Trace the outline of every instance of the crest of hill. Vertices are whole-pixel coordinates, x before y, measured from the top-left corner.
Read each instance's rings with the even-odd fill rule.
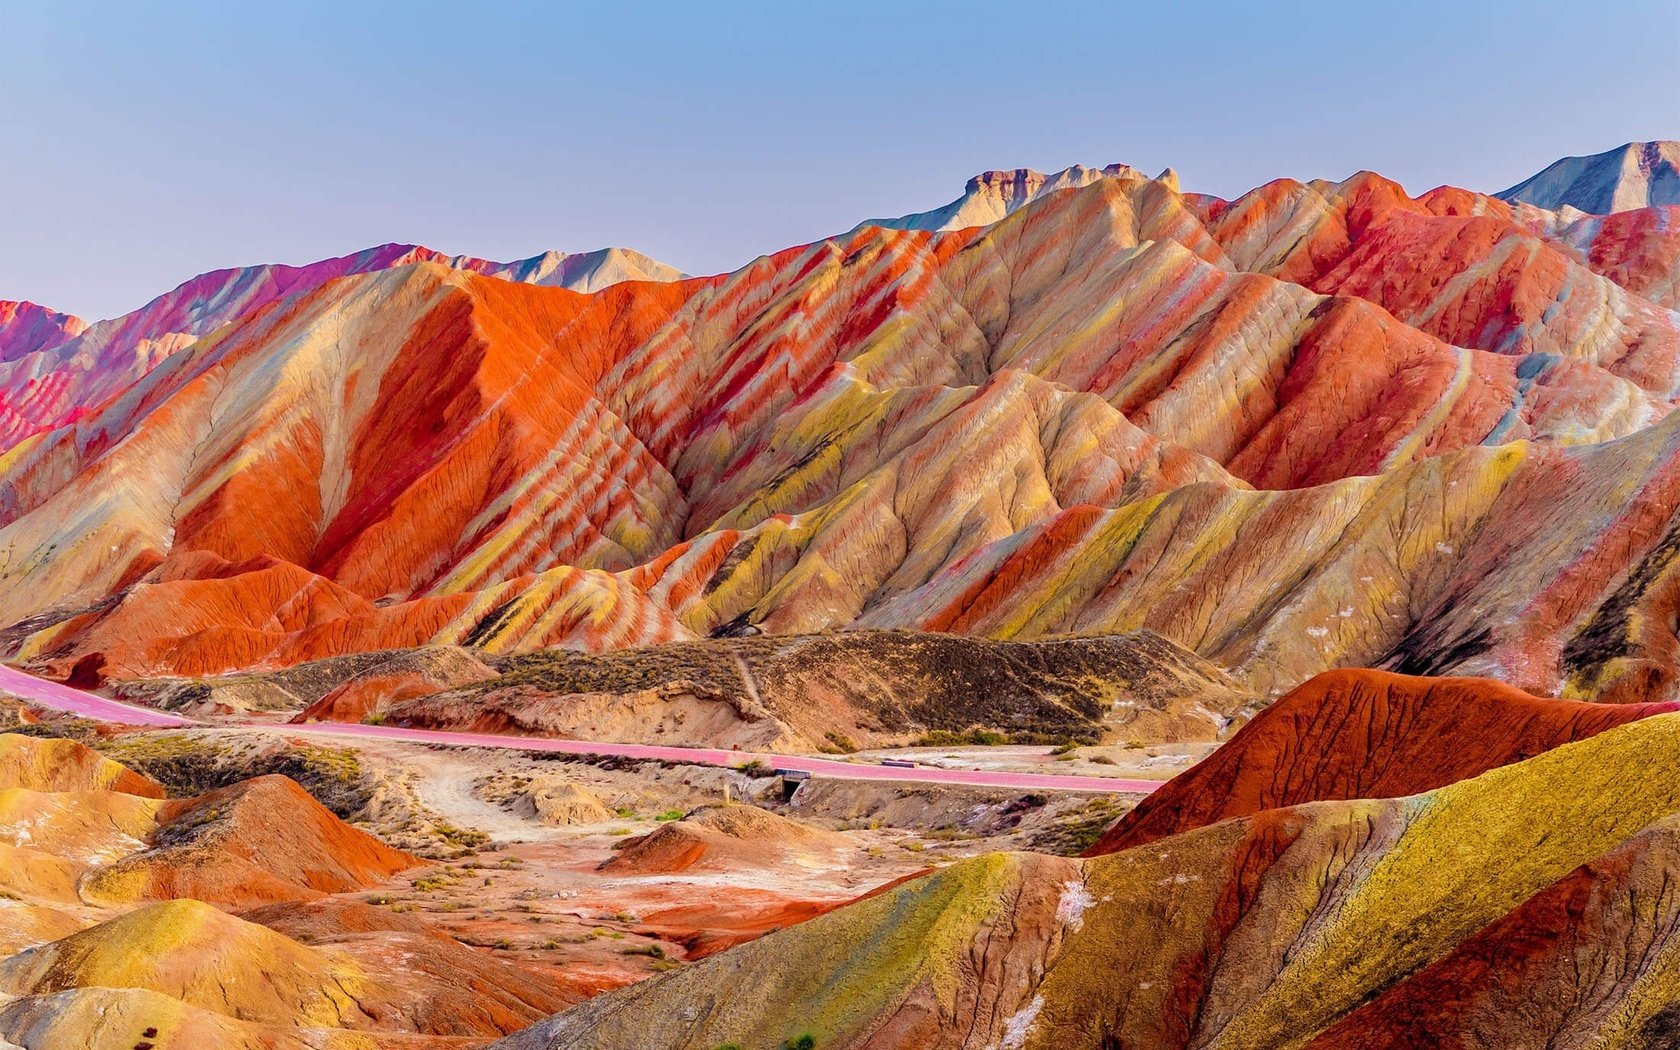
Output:
[[[39,792],[89,791],[106,790],[161,800],[167,794],[162,786],[78,742],[67,739],[33,737],[15,733],[0,733],[0,788],[21,788]]]
[[[1065,189],[1080,188],[1104,178],[1146,179],[1142,172],[1128,165],[1115,163],[1099,168],[1076,165],[1048,174],[1026,168],[982,172],[968,181],[962,196],[940,208],[896,217],[864,220],[856,229],[872,226],[891,229],[935,231],[956,230],[990,225],[1046,194]],[[1176,176],[1169,168],[1158,178],[1176,183]]]
[[[1102,836],[1086,855],[1116,852],[1238,816],[1315,801],[1401,797],[1439,788],[1644,717],[1680,711],[1676,703],[1598,704],[1539,698],[1500,682],[1477,678],[1426,678],[1352,668],[1318,674],[1259,713],[1217,751],[1139,803]]]
[[[27,301],[0,300],[0,363],[72,339],[87,328],[86,322],[74,316],[57,312]]]
[[[614,247],[573,254],[552,251],[514,262],[496,262],[469,256],[448,256],[424,246],[392,243],[302,265],[266,264],[220,269],[198,275],[130,313],[91,324],[29,304],[0,303],[0,387],[8,390],[10,401],[0,405],[0,451],[30,435],[75,421],[146,375],[161,362],[219,328],[344,276],[371,273],[417,263],[435,263],[508,281],[592,292],[626,281],[674,281],[684,274],[638,252]]]
[[[625,844],[623,848],[599,866],[602,871],[626,875],[667,874],[695,870],[767,869],[790,861],[831,862],[852,847],[843,835],[813,827],[748,804],[706,806]]]
[[[272,902],[312,898],[376,885],[420,861],[343,822],[287,777],[272,775],[255,778],[190,799],[167,803],[157,814],[159,826],[148,848],[93,871],[82,887],[85,898],[113,903],[189,897],[234,906],[253,906]]]

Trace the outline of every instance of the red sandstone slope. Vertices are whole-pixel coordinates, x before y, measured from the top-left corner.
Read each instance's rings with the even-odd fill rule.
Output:
[[[0,402],[0,451],[33,435],[72,423],[139,381],[163,361],[225,325],[251,317],[266,306],[305,293],[332,279],[421,262],[432,262],[517,282],[594,290],[626,279],[671,280],[680,274],[638,253],[615,249],[572,255],[551,253],[507,264],[463,256],[453,257],[416,245],[387,244],[302,266],[262,265],[218,270],[199,275],[126,315],[92,324],[31,305],[0,302],[0,387],[10,395]]]
[[[1680,710],[1680,703],[1601,705],[1539,698],[1492,680],[1471,678],[1421,678],[1368,670],[1345,670],[1320,674],[1268,706],[1214,753],[1127,812],[1086,854],[1092,856],[1116,852],[1231,818],[1315,801],[1403,797],[1442,787],[1649,715]]]
[[[188,897],[233,907],[250,907],[273,902],[303,900],[378,885],[395,873],[421,862],[344,823],[292,781],[282,776],[263,776],[193,798],[164,804],[155,815],[159,826],[147,848],[96,870],[82,884],[86,898],[112,904]]]

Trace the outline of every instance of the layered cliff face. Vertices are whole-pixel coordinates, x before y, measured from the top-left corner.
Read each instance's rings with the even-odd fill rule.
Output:
[[[1304,762],[1408,764],[1406,733],[1415,722],[1427,738],[1456,711],[1476,719],[1478,705],[1524,708],[1529,721],[1495,745],[1472,730],[1464,745],[1504,764],[1404,797],[1354,797],[1335,776],[1214,823],[1196,823],[1129,849],[1082,860],[998,853],[966,861],[674,973],[592,1000],[497,1045],[522,1050],[648,1045],[662,1048],[795,1045],[806,1034],[820,1047],[1007,1047],[1014,1048],[1393,1046],[1660,1046],[1672,1041],[1676,940],[1670,881],[1677,861],[1673,827],[1680,801],[1669,777],[1628,777],[1627,769],[1665,768],[1680,756],[1680,715],[1653,711],[1608,729],[1582,720],[1581,706],[1512,694],[1493,683],[1395,681],[1378,676],[1360,684],[1347,733],[1319,736],[1329,756],[1248,747],[1241,758],[1254,785],[1301,783]],[[1362,732],[1371,717],[1392,719],[1387,735]]]
[[[1233,671],[1246,688],[1275,693],[1326,667],[1356,664],[1495,675],[1534,692],[1660,700],[1680,691],[1668,564],[1676,502],[1672,394],[1680,385],[1680,316],[1671,311],[1677,244],[1661,209],[1577,219],[1445,187],[1416,198],[1370,173],[1337,184],[1278,181],[1228,203],[1118,170],[1035,198],[989,226],[938,233],[865,227],[710,279],[619,283],[591,295],[485,277],[468,266],[394,262],[286,295],[178,349],[75,422],[13,442],[0,459],[0,616],[13,655],[86,680],[283,665],[348,652],[441,643],[510,651],[557,645],[598,650],[747,632],[806,633],[847,626],[911,627],[1015,639],[1148,628]]]

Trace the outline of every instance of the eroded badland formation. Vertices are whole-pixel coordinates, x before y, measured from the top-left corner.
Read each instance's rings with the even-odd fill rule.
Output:
[[[397,244],[300,267],[262,266],[203,274],[126,316],[92,323],[30,303],[0,302],[0,1033],[0,1047],[203,1050],[890,1048],[1672,1047],[1680,1039],[1680,375],[1680,146],[1646,142],[1556,164],[1500,195],[1443,186],[1418,196],[1369,171],[1339,183],[1280,180],[1224,201],[1125,166],[983,173],[954,202],[764,256],[729,274],[694,278],[624,248],[498,263]]]

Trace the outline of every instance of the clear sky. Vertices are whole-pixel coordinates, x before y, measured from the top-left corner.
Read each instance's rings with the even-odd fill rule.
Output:
[[[1231,196],[1276,176],[1339,178],[1375,168],[1418,192],[1444,182],[1498,191],[1564,155],[1597,152],[1633,139],[1680,138],[1680,0],[1488,0],[1310,3],[1269,0],[1194,3],[968,2],[456,2],[0,2],[0,298],[27,298],[92,318],[122,313],[201,270],[262,261],[302,262],[392,240],[499,259],[625,244],[697,274],[733,268],[759,254],[849,228],[862,218],[931,208],[956,197],[968,175],[987,168],[1125,162],[1151,171],[1174,165],[1187,188]]]

